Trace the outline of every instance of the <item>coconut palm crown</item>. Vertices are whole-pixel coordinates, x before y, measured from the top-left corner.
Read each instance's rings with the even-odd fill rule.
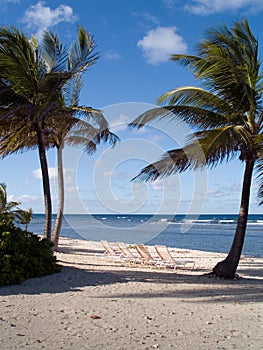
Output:
[[[82,147],[85,153],[92,154],[101,142],[106,142],[113,146],[119,141],[119,138],[109,130],[109,124],[100,110],[85,106],[79,104],[80,95],[82,83],[80,75],[64,85],[62,92],[63,99],[60,100],[61,105],[57,110],[55,119],[52,113],[46,116],[44,136],[46,149],[52,148],[56,148],[57,152],[58,198],[58,203],[56,219],[52,235],[53,248],[55,251],[58,247],[64,209],[64,185],[63,162],[63,150],[65,145]],[[37,147],[38,142],[36,132],[32,130],[29,120],[25,120],[18,123],[10,123],[1,130],[0,135],[0,157],[5,157],[14,153],[22,153]]]
[[[36,38],[29,40],[22,31],[20,31],[13,27],[0,27],[0,113],[1,135],[13,125],[21,125],[25,128],[29,124],[32,131],[36,132],[37,138],[37,144],[42,174],[44,198],[46,217],[44,231],[44,236],[51,240],[51,228],[52,210],[50,188],[46,155],[45,148],[45,140],[46,120],[52,115],[55,120],[62,105],[62,91],[65,84],[79,75],[96,62],[98,55],[94,53],[95,44],[93,38],[83,27],[79,26],[78,31],[78,38],[69,49],[62,45],[59,40],[57,35],[47,31],[43,33],[42,40],[40,44]]]
[[[202,85],[197,87],[191,86],[179,87],[162,95],[158,101],[164,107],[153,109],[144,113],[134,120],[130,125],[137,128],[156,120],[166,119],[174,123],[178,118],[193,128],[194,133],[188,136],[185,147],[168,151],[156,162],[147,166],[138,174],[134,180],[141,181],[149,181],[189,169],[195,170],[206,167],[210,168],[237,157],[243,162],[245,167],[239,215],[234,239],[228,256],[214,267],[213,273],[218,276],[230,279],[234,278],[242,250],[246,229],[249,206],[249,200],[253,169],[257,169],[260,182],[258,195],[263,199],[263,115],[262,102],[263,92],[262,75],[260,71],[260,61],[258,55],[258,42],[252,33],[247,20],[234,22],[231,28],[224,25],[209,30],[196,48],[197,55],[186,55],[174,54],[171,59],[189,68]]]

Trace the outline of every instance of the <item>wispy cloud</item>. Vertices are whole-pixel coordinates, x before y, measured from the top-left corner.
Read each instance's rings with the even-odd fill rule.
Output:
[[[145,21],[152,24],[157,25],[159,25],[159,19],[155,16],[148,12],[133,12],[133,15],[138,18],[143,20],[144,23],[138,23],[142,26],[145,27],[146,24]]]
[[[170,10],[174,9],[174,8],[176,4],[177,0],[163,0],[163,2],[168,9]]]
[[[31,203],[33,201],[42,201],[42,197],[40,196],[38,196],[25,194],[20,196],[19,195],[18,199],[22,204],[27,203]]]
[[[110,49],[111,50],[107,50],[104,55],[105,59],[111,61],[119,61],[121,59],[121,55],[115,51],[114,51]]]
[[[16,3],[22,2],[21,1],[21,0],[0,0],[0,4]]]
[[[191,0],[183,7],[188,11],[195,14],[200,15],[207,15],[215,13],[220,13],[230,11],[242,10],[254,13],[261,11],[263,8],[263,4],[262,0],[213,0],[215,1],[207,0]]]
[[[18,207],[24,208],[25,206],[28,207],[33,207],[37,204],[41,203],[41,205],[43,200],[42,196],[31,195],[25,194],[18,196],[14,196],[16,195],[12,194],[7,196],[7,201],[15,201],[20,203],[22,204]]]
[[[163,27],[159,26],[156,28],[151,30],[141,39],[137,42],[137,46],[142,49],[144,56],[148,64],[156,65],[165,62],[169,60],[169,55],[177,53],[185,53],[187,50],[187,45],[184,40],[177,32],[177,27]]]
[[[178,191],[178,184],[175,177],[174,178],[166,179],[162,179],[154,181],[155,182],[150,183],[151,187],[154,191],[159,191],[164,192],[162,191],[172,192],[174,196],[174,191]]]
[[[62,22],[73,22],[76,20],[76,16],[74,15],[72,7],[68,6],[69,5],[62,4],[57,7],[53,9],[45,5],[45,1],[40,1],[34,5],[30,6],[24,13],[22,20],[23,23],[26,23],[28,28],[32,28],[37,30],[38,36],[45,30],[49,28]]]
[[[71,169],[65,169],[64,167],[63,172],[64,176],[64,180],[65,184],[72,184],[74,176],[73,175],[73,170]],[[48,169],[49,175],[49,179],[52,181],[56,181],[58,177],[57,167],[49,167]],[[39,180],[42,179],[42,175],[40,167],[32,172],[34,178]]]
[[[76,186],[68,186],[70,187],[66,187],[66,192],[70,193],[79,192],[80,188]]]
[[[118,117],[114,118],[110,123],[110,125],[111,129],[115,132],[117,131],[121,131],[127,129],[128,127],[129,121],[130,123],[130,118],[126,115],[121,113]]]
[[[232,183],[232,184],[228,186],[226,185],[215,185],[216,188],[208,191],[208,196],[210,197],[217,198],[228,197],[231,195],[239,193],[237,194],[239,194],[241,190],[241,185],[238,183]]]

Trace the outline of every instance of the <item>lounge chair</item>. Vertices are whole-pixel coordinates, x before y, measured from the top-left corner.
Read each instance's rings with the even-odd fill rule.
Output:
[[[121,252],[122,256],[125,260],[127,260],[132,263],[140,263],[142,262],[140,256],[136,255],[127,247],[125,243],[121,242],[117,243],[117,245]]]
[[[109,242],[105,240],[101,240],[101,244],[102,244],[105,250],[105,253],[104,254],[112,258],[119,259],[121,258],[121,254],[120,252],[113,249]]]
[[[172,268],[177,269],[175,268],[185,266],[190,264],[193,269],[195,265],[195,261],[191,260],[175,260],[173,256],[171,254],[169,250],[166,246],[155,246],[155,249],[162,262],[164,267],[168,268]]]
[[[160,263],[160,259],[156,259],[155,256],[154,258],[148,249],[144,244],[136,244],[135,247],[138,253],[141,258],[142,263],[145,264],[152,265],[156,265]]]

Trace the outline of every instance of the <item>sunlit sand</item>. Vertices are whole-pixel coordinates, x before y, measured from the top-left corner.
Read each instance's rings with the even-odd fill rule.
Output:
[[[69,239],[61,239],[59,252],[55,254],[63,268],[62,273],[29,280],[20,285],[9,286],[0,288],[1,300],[0,304],[1,312],[0,340],[2,349],[108,349],[185,349],[262,349],[263,313],[263,259],[242,257],[237,271],[241,278],[233,281],[223,281],[207,275],[215,264],[223,258],[224,254],[204,252],[172,248],[172,253],[179,259],[196,260],[195,269],[182,269],[172,270],[131,264],[105,256],[101,243]]]

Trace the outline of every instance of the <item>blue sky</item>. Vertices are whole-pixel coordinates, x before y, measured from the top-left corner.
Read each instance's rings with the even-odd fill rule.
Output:
[[[184,137],[191,131],[183,125],[156,123],[139,131],[129,130],[126,125],[139,114],[153,106],[158,96],[165,92],[178,86],[198,84],[187,70],[170,61],[169,55],[175,53],[193,53],[195,44],[199,41],[206,30],[223,22],[229,25],[234,21],[242,19],[246,16],[254,33],[259,39],[259,52],[262,52],[262,39],[263,4],[261,0],[185,0],[140,0],[126,1],[122,0],[64,1],[0,0],[1,10],[0,25],[13,25],[24,30],[27,35],[35,34],[41,36],[42,30],[49,29],[58,33],[61,40],[69,45],[76,37],[77,24],[83,25],[94,37],[100,57],[98,61],[84,76],[84,85],[81,97],[81,104],[102,109],[112,128],[123,141],[113,149],[102,145],[95,156],[87,156],[79,149],[65,149],[66,212],[111,213],[237,213],[238,209],[243,171],[243,167],[237,160],[209,171],[176,175],[159,182],[147,184],[134,184],[129,181],[144,165],[155,160],[167,150],[183,145]],[[42,188],[37,151],[31,151],[21,155],[15,155],[1,160],[1,182],[7,183],[9,199],[21,201],[23,209],[31,207],[35,213],[43,212]],[[51,150],[48,154],[54,209],[56,213],[56,154]],[[262,208],[258,206],[256,197],[257,185],[254,180],[251,201],[250,213],[262,213]]]

